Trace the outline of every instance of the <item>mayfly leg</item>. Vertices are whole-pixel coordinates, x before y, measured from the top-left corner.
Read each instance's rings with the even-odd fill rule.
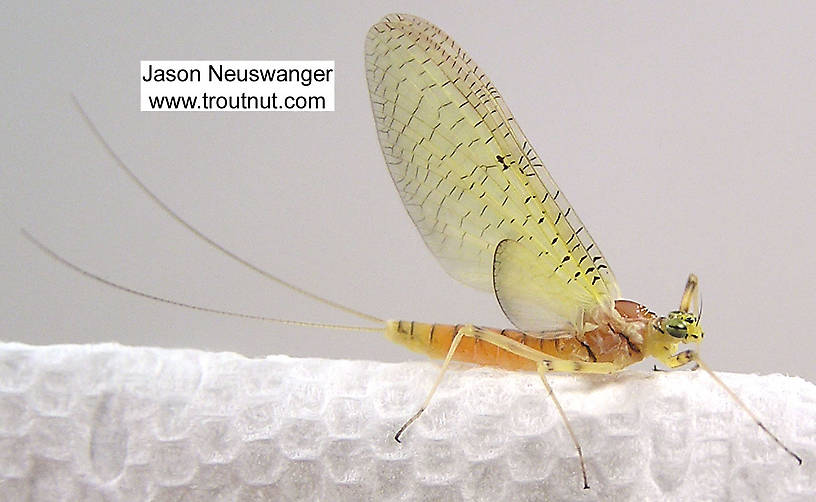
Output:
[[[417,413],[412,416],[396,433],[395,438],[400,443],[400,437],[411,424],[418,419],[428,406],[452,360],[453,356],[463,337],[468,336],[488,343],[536,363],[540,377],[561,418],[574,445],[578,454],[581,469],[584,488],[589,489],[584,458],[582,450],[566,415],[552,388],[546,379],[545,374],[553,371],[570,372],[611,373],[620,369],[617,364],[602,362],[577,362],[560,360],[502,335],[498,332],[470,325],[459,328],[451,344],[444,361],[441,370],[423,404]]]
[[[584,485],[583,489],[589,489],[585,462],[581,447],[566,415],[560,403],[556,397],[553,390],[546,377],[546,367],[540,363],[538,366],[538,372],[541,379],[560,416],[577,451],[580,463]]]
[[[690,350],[686,350],[675,355],[668,360],[667,365],[672,368],[682,366],[690,362],[694,362],[702,369],[733,399],[736,404],[746,412],[760,429],[764,431],[768,436],[797,461],[799,465],[802,465],[802,458],[788,447],[773,433],[764,424],[748,406],[738,397],[736,393],[723,382],[700,358],[696,351]]]
[[[459,329],[452,341],[440,371],[431,389],[422,405],[417,412],[402,425],[393,438],[400,443],[400,437],[407,428],[425,411],[443,378],[449,366],[451,360],[464,335],[472,335],[474,328],[473,326],[464,326]]]

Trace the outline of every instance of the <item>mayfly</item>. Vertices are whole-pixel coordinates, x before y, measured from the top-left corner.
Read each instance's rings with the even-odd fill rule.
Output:
[[[680,344],[702,342],[698,279],[690,274],[678,309],[660,317],[638,303],[622,299],[614,275],[595,242],[534,151],[491,81],[459,45],[437,26],[413,15],[391,14],[370,28],[365,43],[366,75],[379,142],[391,176],[408,213],[427,245],[449,275],[467,285],[492,292],[515,329],[495,329],[469,324],[446,325],[408,321],[385,321],[313,294],[276,277],[222,247],[179,216],[153,194],[118,157],[79,107],[90,128],[127,175],[172,217],[210,245],[257,272],[297,292],[376,324],[380,327],[354,327],[274,319],[186,304],[127,288],[85,270],[60,257],[23,230],[25,236],[57,260],[83,274],[108,285],[146,298],[204,311],[298,325],[385,332],[387,339],[444,362],[438,375],[420,409],[395,434],[396,441],[427,408],[452,359],[513,370],[537,371],[565,426],[578,455],[584,488],[589,488],[582,450],[566,415],[547,380],[547,372],[612,374],[650,355],[671,369],[696,362],[774,441],[801,464],[801,458],[781,442],[692,350],[680,350]]]

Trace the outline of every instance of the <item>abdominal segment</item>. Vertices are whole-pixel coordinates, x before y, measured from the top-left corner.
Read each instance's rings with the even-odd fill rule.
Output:
[[[502,329],[485,328],[559,360],[582,362],[613,362],[623,366],[639,361],[643,358],[639,344],[631,342],[622,332],[613,330],[610,324],[579,335],[550,338],[537,336],[513,329]],[[454,337],[463,325],[433,324],[408,321],[388,321],[386,337],[394,342],[435,359],[443,359],[447,355]],[[536,370],[536,362],[510,352],[482,339],[466,336],[462,338],[453,356],[454,360],[474,363],[480,365],[500,367],[509,370]]]

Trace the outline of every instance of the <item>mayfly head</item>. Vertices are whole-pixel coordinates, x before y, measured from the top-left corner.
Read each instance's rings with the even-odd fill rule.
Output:
[[[659,321],[660,330],[665,333],[683,343],[700,343],[704,335],[702,328],[700,327],[698,317],[693,314],[683,311],[678,310],[670,312],[666,317],[661,318]]]
[[[671,312],[665,317],[659,320],[660,330],[680,342],[689,343],[701,343],[703,336],[703,331],[699,324],[702,312],[699,289],[699,282],[697,276],[693,273],[689,275],[681,300],[679,309]],[[692,307],[694,311],[692,314]]]

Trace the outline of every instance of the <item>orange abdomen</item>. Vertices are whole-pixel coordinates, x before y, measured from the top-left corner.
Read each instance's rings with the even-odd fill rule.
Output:
[[[641,344],[628,339],[622,334],[614,331],[608,326],[601,326],[595,330],[585,333],[581,337],[571,336],[552,339],[537,338],[520,331],[512,329],[489,329],[508,338],[561,360],[585,362],[614,362],[628,365],[643,359]],[[387,326],[386,337],[394,342],[435,359],[444,359],[461,325],[432,324],[409,321],[388,321]],[[532,361],[512,353],[483,340],[466,336],[461,341],[453,357],[454,360],[504,368],[510,370],[536,370],[536,364]],[[618,301],[615,308],[626,318],[633,319],[648,318],[648,311],[637,304],[627,301]]]

